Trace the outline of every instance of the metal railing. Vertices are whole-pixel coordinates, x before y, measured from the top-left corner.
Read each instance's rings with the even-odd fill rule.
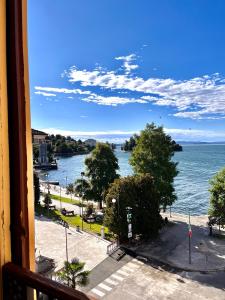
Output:
[[[8,263],[3,266],[3,300],[18,300],[16,299],[27,300],[33,299],[42,300],[94,300],[94,298],[87,295],[77,290],[75,290],[55,281],[54,281],[39,274],[26,269],[20,267],[12,263]]]
[[[117,240],[113,242],[107,246],[107,254],[110,255],[117,249],[119,245],[118,240]]]

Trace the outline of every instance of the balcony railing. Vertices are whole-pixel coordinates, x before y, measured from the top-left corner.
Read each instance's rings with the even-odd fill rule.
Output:
[[[32,272],[29,270],[20,267],[12,263],[7,263],[3,268],[3,299],[6,300],[24,300],[28,299],[47,300],[94,300],[94,298],[86,295],[80,291],[72,289],[52,280],[45,277],[37,273]]]

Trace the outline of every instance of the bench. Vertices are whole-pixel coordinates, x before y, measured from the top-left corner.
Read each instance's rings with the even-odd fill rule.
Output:
[[[62,209],[61,212],[64,216],[75,216],[74,211],[73,210],[69,211],[65,209]]]
[[[45,209],[46,208],[50,210],[56,210],[56,206],[54,205],[45,205]]]

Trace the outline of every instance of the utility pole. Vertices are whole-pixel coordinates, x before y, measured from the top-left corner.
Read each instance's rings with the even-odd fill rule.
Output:
[[[82,184],[82,195],[81,196],[82,202],[81,206],[82,204],[82,232],[83,230],[83,194],[84,196],[83,187],[83,181],[84,179],[83,178],[85,174],[84,172],[81,172]]]
[[[189,210],[189,230],[188,234],[189,238],[189,264],[191,264],[191,245],[192,231],[190,221],[190,208]]]
[[[65,230],[66,244],[66,260],[68,264],[68,247],[67,234],[67,224],[65,224]]]
[[[61,185],[60,188],[60,212],[62,209],[61,196]]]

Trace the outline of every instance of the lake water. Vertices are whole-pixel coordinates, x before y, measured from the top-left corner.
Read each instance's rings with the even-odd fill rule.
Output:
[[[178,167],[179,173],[175,180],[174,185],[178,199],[174,204],[172,210],[178,212],[187,214],[189,209],[192,215],[197,215],[206,214],[209,206],[209,179],[222,168],[225,167],[225,145],[193,144],[195,145],[183,145],[183,152],[175,152],[174,161],[179,162]],[[84,171],[84,165],[85,155],[80,155],[67,158],[60,158],[58,161],[58,170],[49,171],[49,180],[59,181],[61,185],[66,185],[66,183],[74,182],[79,177],[81,172]],[[119,149],[116,149],[115,153],[118,158],[120,169],[119,173],[123,176],[132,175],[132,169],[128,162],[130,153],[120,151]],[[43,173],[41,178],[44,179]]]

